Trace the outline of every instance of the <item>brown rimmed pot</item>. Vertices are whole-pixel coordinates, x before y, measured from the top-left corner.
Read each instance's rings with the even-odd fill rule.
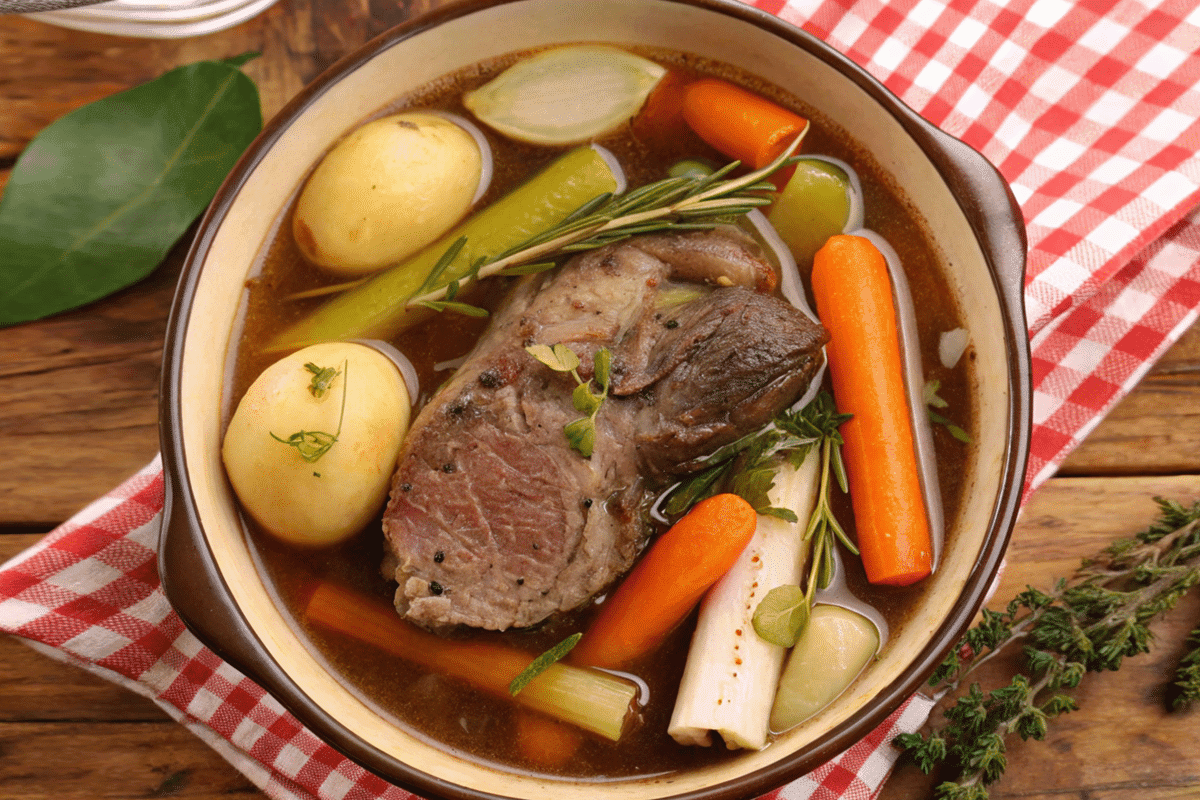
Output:
[[[200,226],[174,300],[166,346],[160,420],[168,496],[159,559],[166,595],[190,629],[213,650],[267,689],[319,737],[379,776],[428,798],[554,797],[558,800],[631,800],[753,797],[797,778],[862,738],[917,689],[971,622],[997,572],[1021,502],[1030,427],[1030,368],[1022,299],[1026,242],[1020,213],[1006,183],[980,154],[929,125],[860,68],[821,42],[769,14],[730,0],[467,0],[385,33],[337,63],[289,103],[267,126],[224,183]],[[762,750],[711,767],[665,776],[596,782],[528,776],[464,759],[407,732],[338,680],[285,616],[256,567],[219,457],[227,371],[237,339],[244,282],[306,170],[345,132],[410,90],[466,65],[505,53],[572,41],[597,41],[674,49],[733,65],[806,101],[851,133],[879,162],[934,233],[948,281],[970,330],[974,356],[972,392],[979,424],[966,469],[966,498],[946,526],[952,531],[926,598],[863,676],[830,707]]]

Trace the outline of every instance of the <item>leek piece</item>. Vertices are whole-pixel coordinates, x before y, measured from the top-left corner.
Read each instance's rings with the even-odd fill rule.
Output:
[[[718,732],[728,748],[762,749],[767,743],[769,713],[786,652],[785,648],[766,642],[755,633],[751,620],[758,603],[773,587],[800,584],[809,547],[803,535],[817,497],[819,453],[814,447],[798,470],[786,463],[779,471],[769,495],[771,505],[793,509],[801,522],[791,523],[774,517],[760,516],[754,536],[734,567],[709,592],[703,600],[668,731],[678,743],[710,746],[712,732]]]
[[[635,115],[667,70],[654,62],[615,47],[591,45],[575,45],[548,50],[518,62],[488,83],[464,95],[463,102],[482,122],[513,139],[534,144],[557,145],[581,143],[612,130]]]
[[[494,257],[552,227],[590,199],[618,189],[618,179],[606,158],[593,147],[581,147],[566,153],[532,179],[462,223],[414,255],[337,296],[273,338],[266,348],[269,352],[297,348],[318,342],[367,338],[390,339],[405,328],[428,317],[433,312],[424,308],[407,309],[404,304],[422,285],[441,257],[463,236],[467,240],[440,278],[439,288],[466,276],[479,257]]]
[[[791,251],[798,264],[804,268],[811,266],[813,256],[829,237],[842,232],[851,212],[850,181],[846,173],[831,163],[813,159],[799,160],[793,174],[768,214],[768,219]]]
[[[878,630],[868,618],[848,609],[831,605],[817,605],[812,611],[810,620],[793,649],[781,678],[770,718],[770,729],[780,732],[800,724],[834,701],[846,689],[878,651],[880,640]]]

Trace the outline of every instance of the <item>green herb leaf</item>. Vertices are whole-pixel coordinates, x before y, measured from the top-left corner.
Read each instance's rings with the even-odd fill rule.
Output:
[[[949,419],[934,411],[929,409],[928,414],[931,421],[937,424],[943,425],[951,435],[955,439],[966,444],[972,443],[972,438],[966,431]]]
[[[485,309],[465,303],[460,302],[442,301],[423,301],[419,304],[438,312],[449,310],[470,317],[483,318],[489,316],[489,312]]]
[[[269,432],[270,436],[281,443],[294,447],[306,462],[313,463],[320,459],[337,441],[337,435],[319,431],[305,431],[301,430],[292,434],[285,439]]]
[[[1151,619],[1169,610],[1200,581],[1200,502],[1189,507],[1156,497],[1161,514],[1154,524],[1134,537],[1116,542],[1082,563],[1070,579],[1059,579],[1050,592],[1030,588],[1016,595],[1003,612],[984,610],[981,621],[954,647],[929,683],[943,708],[944,722],[931,722],[926,734],[905,734],[893,740],[927,773],[942,764],[955,772],[934,793],[939,800],[988,798],[988,785],[1001,778],[1006,766],[1005,739],[1014,734],[1026,739],[1045,739],[1050,719],[1077,709],[1077,700],[1058,691],[1078,686],[1086,673],[1119,669],[1125,657],[1149,651]],[[1007,682],[988,689],[975,682],[958,694],[970,672],[1012,647],[1025,655]]]
[[[943,425],[954,439],[967,444],[972,443],[972,437],[962,428],[948,418],[932,409],[948,407],[948,402],[939,396],[940,381],[934,380],[927,380],[923,387],[923,399],[926,404],[929,418],[933,423]]]
[[[734,178],[726,178],[741,162],[732,162],[708,176],[694,175],[667,178],[620,195],[602,194],[586,202],[558,223],[500,254],[484,256],[472,269],[472,278],[522,274],[551,268],[547,260],[563,254],[599,248],[638,233],[667,229],[688,230],[707,229],[771,203],[778,189],[765,178],[785,167],[807,131],[806,126],[776,159],[759,170]],[[404,302],[410,307],[443,298],[446,288],[434,288],[435,282],[427,282]],[[521,266],[535,262],[534,267]]]
[[[922,389],[923,399],[926,405],[936,408],[946,408],[949,403],[938,395],[940,388],[940,381],[930,379],[924,384]]]
[[[602,399],[593,393],[588,383],[581,383],[573,390],[572,397],[573,406],[580,413],[589,416],[593,415],[600,407]]]
[[[800,633],[807,624],[810,617],[810,609],[808,597],[801,587],[793,585],[784,585],[773,588],[765,595],[756,608],[752,617],[752,624],[757,634],[768,643],[789,648],[794,646]]]
[[[595,440],[595,426],[593,418],[589,416],[577,419],[563,427],[570,446],[586,458],[590,458],[594,450]]]
[[[344,361],[341,370],[330,368],[321,368],[310,362],[305,364],[304,368],[315,375],[308,388],[318,399],[325,392],[337,374],[346,373],[342,383],[342,397],[337,430],[333,433],[321,431],[298,431],[284,438],[268,431],[269,435],[278,442],[295,448],[303,460],[309,463],[313,463],[320,459],[338,440],[342,428],[346,403],[348,375],[348,361]],[[318,382],[332,369],[333,373],[317,394]],[[314,473],[315,477],[320,477],[319,473]]]
[[[557,262],[553,261],[546,261],[512,265],[504,268],[501,274],[505,276],[516,276],[537,274],[551,270],[558,266]]]
[[[313,376],[309,389],[310,393],[316,398],[321,398],[328,390],[333,380],[340,374],[340,370],[334,367],[320,367],[311,362],[308,362],[303,365]]]
[[[612,358],[611,353],[608,349],[602,347],[595,354],[593,360],[594,375],[597,382],[600,386],[603,393],[606,397],[610,384],[611,362]]]
[[[582,636],[582,633],[575,633],[565,639],[537,657],[510,683],[508,689],[511,696],[515,696],[535,678],[552,665],[565,657],[576,645]]]
[[[0,326],[41,318],[88,303],[136,282],[150,273],[208,204],[227,173],[262,126],[257,88],[234,61],[205,61],[178,68],[150,82],[77,109],[46,127],[24,150],[13,169],[0,202]]]
[[[527,352],[544,365],[557,372],[570,372],[578,368],[580,362],[576,354],[566,345],[558,344],[551,346],[540,344],[536,344],[525,347]]]
[[[586,416],[564,425],[564,432],[571,447],[589,459],[593,452],[595,441],[595,419],[608,393],[608,384],[611,355],[607,348],[600,348],[593,359],[595,374],[601,385],[600,394],[593,392],[591,380],[585,381],[579,375],[577,369],[581,363],[577,355],[565,344],[549,345],[532,345],[525,348],[528,353],[544,365],[558,372],[569,372],[578,384],[572,392],[572,403],[575,409]]]

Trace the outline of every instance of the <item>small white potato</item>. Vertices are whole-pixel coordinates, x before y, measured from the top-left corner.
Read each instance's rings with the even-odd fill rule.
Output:
[[[483,156],[474,137],[460,126],[442,116],[428,113],[404,113],[373,120],[352,132],[326,155],[308,180],[298,200],[293,219],[293,235],[304,256],[331,273],[347,278],[369,274],[395,263],[437,239],[463,217],[473,203],[483,170]]]
[[[274,536],[295,544],[318,546],[338,543],[362,529],[383,506],[411,413],[411,398],[395,364],[379,351],[361,344],[329,343],[310,346],[286,357],[264,370],[243,396],[224,436],[222,454],[228,477],[245,511]]]

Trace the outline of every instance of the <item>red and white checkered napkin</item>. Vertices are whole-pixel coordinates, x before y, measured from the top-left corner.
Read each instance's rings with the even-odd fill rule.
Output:
[[[1005,6],[982,0],[902,0],[853,3],[830,0],[756,0],[758,5],[824,38],[868,69],[924,116],[983,152],[1005,174],[1022,206],[1031,237],[1026,297],[1034,355],[1035,423],[1027,491],[1039,484],[1197,317],[1200,296],[1200,124],[1200,13],[1191,1],[1072,3],[1061,0],[1017,0]],[[159,590],[155,554],[162,501],[161,467],[158,461],[0,569],[0,629],[24,638],[36,647],[149,697],[209,743],[273,798],[409,798],[407,794],[363,771],[317,740],[264,691],[214,655],[185,630]],[[897,732],[919,728],[931,709],[928,700],[917,695],[855,748],[773,795],[786,800],[875,797],[896,756],[888,743]]]

